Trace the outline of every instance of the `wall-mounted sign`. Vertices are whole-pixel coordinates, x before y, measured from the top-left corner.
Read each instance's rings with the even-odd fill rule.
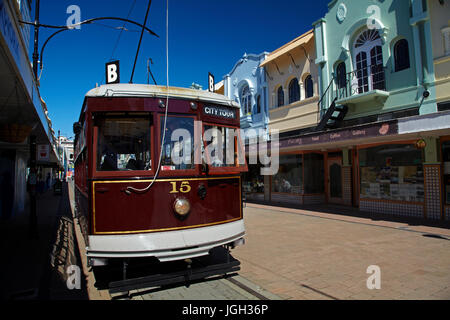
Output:
[[[50,149],[48,144],[43,144],[41,145],[37,145],[37,160],[40,161],[49,161],[50,159],[49,153]]]
[[[105,64],[106,74],[106,84],[116,83],[120,83],[120,77],[119,62],[118,60],[116,61],[109,62]]]
[[[235,119],[236,115],[236,114],[235,110],[230,109],[223,107],[207,105],[206,104],[203,108],[203,111],[206,116],[207,115],[224,118],[227,119]]]
[[[209,92],[213,92],[215,91],[214,88],[215,84],[214,80],[214,76],[210,73],[208,73],[208,90]]]

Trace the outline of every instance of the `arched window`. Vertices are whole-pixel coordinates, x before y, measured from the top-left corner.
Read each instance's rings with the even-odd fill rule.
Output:
[[[341,62],[336,68],[336,82],[338,89],[341,89],[346,88],[346,67],[344,62]]]
[[[378,31],[375,29],[370,29],[362,32],[355,41],[353,51],[354,61],[353,59],[354,75],[357,77],[353,77],[352,84],[352,92],[355,92],[359,94],[376,89],[385,90],[385,80],[381,38]]]
[[[305,94],[305,98],[309,98],[313,96],[314,92],[313,91],[313,84],[312,77],[313,76],[309,75],[305,78],[304,82]]]
[[[284,92],[282,86],[280,86],[277,91],[277,103],[278,101],[277,106],[279,107],[284,105]]]
[[[394,46],[394,54],[395,68],[395,72],[407,69],[410,67],[409,50],[408,42],[406,39],[404,39],[398,40]]]
[[[292,103],[296,101],[300,100],[300,90],[297,77],[291,80],[289,84],[289,103]]]
[[[251,94],[248,85],[247,85],[242,89],[241,96],[241,106],[243,114],[244,115],[251,113]]]

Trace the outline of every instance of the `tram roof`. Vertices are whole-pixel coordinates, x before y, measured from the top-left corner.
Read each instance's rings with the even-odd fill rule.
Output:
[[[107,85],[102,85],[87,92],[86,97],[153,97],[166,98],[168,94],[169,98],[175,98],[216,103],[233,107],[239,108],[239,105],[234,101],[229,99],[223,95],[206,91],[176,87],[171,87],[167,90],[167,86],[162,86],[142,84],[109,84]]]

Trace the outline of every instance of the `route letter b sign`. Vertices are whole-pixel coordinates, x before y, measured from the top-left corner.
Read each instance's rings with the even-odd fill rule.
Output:
[[[106,68],[106,84],[116,83],[120,83],[120,75],[119,66],[119,62],[118,60],[116,61],[109,62],[105,64]]]

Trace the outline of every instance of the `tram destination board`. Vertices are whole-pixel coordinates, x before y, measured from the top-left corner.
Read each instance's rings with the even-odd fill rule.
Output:
[[[205,105],[203,108],[203,113],[210,116],[217,117],[225,119],[234,119],[236,118],[236,114],[235,110],[228,108],[220,106],[209,105]]]

